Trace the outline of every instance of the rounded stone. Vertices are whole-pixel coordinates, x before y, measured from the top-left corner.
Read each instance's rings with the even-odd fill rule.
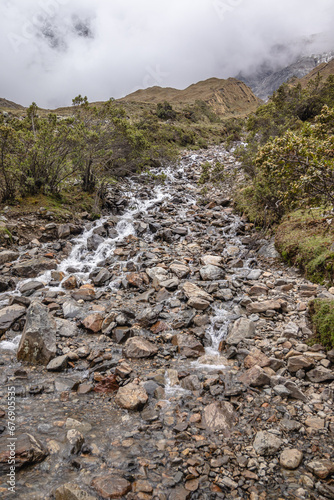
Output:
[[[298,468],[301,463],[303,458],[303,454],[300,450],[296,449],[288,449],[288,448],[283,450],[280,456],[280,462],[281,466],[287,469],[291,469],[292,470]]]

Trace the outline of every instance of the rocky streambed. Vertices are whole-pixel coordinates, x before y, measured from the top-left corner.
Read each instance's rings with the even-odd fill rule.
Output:
[[[215,190],[204,196],[198,184],[202,162],[220,160],[228,174],[239,170],[233,155],[218,147],[184,155],[178,166],[128,180],[108,194],[109,213],[97,222],[87,222],[85,229],[67,224],[54,228],[57,237],[38,240],[0,252],[1,277],[0,342],[1,403],[0,410],[0,498],[75,500],[109,498],[178,500],[189,499],[334,499],[333,430],[334,352],[326,352],[322,345],[307,345],[311,333],[307,318],[307,302],[315,297],[334,297],[323,287],[314,285],[281,264],[271,242],[259,240],[249,224],[233,213],[230,188]],[[11,453],[15,455],[15,477],[10,475]]]

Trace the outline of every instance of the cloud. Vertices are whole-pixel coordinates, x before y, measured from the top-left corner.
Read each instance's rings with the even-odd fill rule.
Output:
[[[197,81],[214,76],[224,78],[236,75],[239,71],[250,72],[257,64],[269,59],[273,65],[288,63],[307,46],[308,51],[315,52],[334,47],[334,41],[329,34],[325,40],[314,40],[308,45],[301,39],[317,33],[331,32],[334,10],[333,0],[282,0],[278,1],[258,0],[135,0],[7,0],[1,0],[0,33],[0,62],[2,70],[0,85],[0,96],[27,105],[36,100],[39,106],[52,107],[70,104],[73,97],[80,93],[88,96],[90,101],[121,97],[139,88],[156,85],[183,88]]]

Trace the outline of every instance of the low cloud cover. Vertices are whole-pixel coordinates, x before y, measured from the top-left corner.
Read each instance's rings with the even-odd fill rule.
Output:
[[[87,96],[92,101],[121,97],[137,89],[157,85],[184,88],[192,83],[214,76],[224,78],[251,71],[263,61],[270,60],[273,66],[288,63],[303,50],[308,53],[334,49],[334,40],[331,34],[334,15],[333,0],[279,0],[158,0],[31,0],[0,0],[0,60],[2,71],[0,83],[0,96],[25,105],[35,101],[40,106],[51,108],[70,104],[73,97],[80,93]],[[315,33],[324,35],[311,38]]]

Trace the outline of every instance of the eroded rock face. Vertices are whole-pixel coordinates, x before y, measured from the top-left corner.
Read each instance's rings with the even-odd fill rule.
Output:
[[[57,326],[53,317],[49,315],[48,308],[39,302],[33,301],[27,312],[26,322],[18,350],[17,356],[18,360],[26,362],[30,364],[39,365],[46,365],[56,356],[56,330]]]

